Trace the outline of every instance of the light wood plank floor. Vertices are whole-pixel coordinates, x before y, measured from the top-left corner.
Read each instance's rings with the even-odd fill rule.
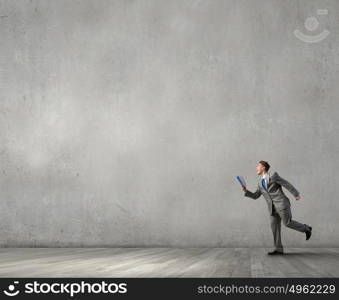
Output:
[[[259,248],[0,248],[0,277],[339,277],[339,248],[288,248],[284,256],[269,256],[265,253],[271,249]]]

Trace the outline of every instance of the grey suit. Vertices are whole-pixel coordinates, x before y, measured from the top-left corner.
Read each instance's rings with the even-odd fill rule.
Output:
[[[295,187],[287,181],[278,175],[276,171],[269,179],[267,190],[262,186],[261,175],[258,185],[257,190],[253,193],[248,190],[245,191],[244,196],[249,197],[253,199],[258,199],[262,194],[267,202],[271,220],[271,227],[274,239],[274,243],[275,249],[279,251],[283,251],[283,247],[281,241],[281,219],[285,226],[298,231],[303,232],[307,231],[310,227],[308,225],[300,223],[292,219],[290,200],[285,194],[282,189],[284,186],[295,198],[300,194]]]

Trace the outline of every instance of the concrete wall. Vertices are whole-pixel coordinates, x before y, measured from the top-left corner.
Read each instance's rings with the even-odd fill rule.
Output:
[[[241,174],[247,179],[250,190],[254,191],[258,179],[254,168],[261,158],[270,162],[272,172],[277,171],[301,192],[302,200],[296,202],[290,193],[294,219],[313,225],[314,234],[307,243],[303,234],[283,227],[283,242],[286,247],[339,246],[338,156],[339,136],[339,1],[256,0],[164,1],[157,0],[83,1],[23,1],[0,1],[0,185],[0,243],[1,247],[30,246],[259,246],[271,247],[273,242],[266,203],[262,197],[255,201],[245,197],[234,177]],[[312,37],[328,29],[329,35],[321,41],[312,43],[301,40],[294,35],[296,28]]]

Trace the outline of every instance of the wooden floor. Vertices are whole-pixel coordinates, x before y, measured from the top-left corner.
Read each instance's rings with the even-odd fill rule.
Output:
[[[339,248],[288,248],[284,256],[269,256],[265,253],[271,249],[259,248],[0,248],[0,277],[339,277]]]

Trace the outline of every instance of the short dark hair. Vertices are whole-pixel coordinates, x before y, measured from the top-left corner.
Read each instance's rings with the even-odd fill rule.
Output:
[[[268,171],[270,167],[270,164],[266,161],[261,160],[261,161],[258,162],[264,166],[266,171]]]

